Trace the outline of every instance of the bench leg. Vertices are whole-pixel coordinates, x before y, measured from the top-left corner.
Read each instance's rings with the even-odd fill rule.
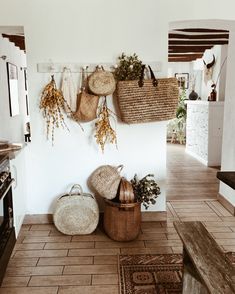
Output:
[[[184,249],[183,258],[183,265],[184,269],[183,274],[183,289],[182,293],[185,294],[192,294],[190,293],[197,294],[207,294],[209,293],[205,287],[202,283],[198,274],[195,269],[195,268],[187,254]]]

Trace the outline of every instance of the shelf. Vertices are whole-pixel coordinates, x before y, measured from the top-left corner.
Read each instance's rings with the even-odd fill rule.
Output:
[[[84,68],[88,67],[86,72],[90,73],[94,71],[97,66],[103,66],[105,70],[112,71],[113,71],[115,67],[115,63],[92,63],[86,62],[80,63],[70,62],[58,63],[51,62],[47,63],[38,63],[37,66],[37,72],[40,73],[52,73],[50,74],[57,73],[61,73],[63,72],[65,68],[70,70],[71,72],[75,73],[79,73],[83,70],[81,69]],[[161,72],[162,68],[162,63],[158,61],[153,61],[149,62],[146,62],[143,64],[150,65],[153,71],[156,72]]]
[[[235,189],[235,171],[219,171],[221,172],[217,172],[217,178],[221,181],[226,184],[233,189]]]

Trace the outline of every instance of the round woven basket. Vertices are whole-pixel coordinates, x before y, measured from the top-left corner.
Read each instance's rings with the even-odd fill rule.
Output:
[[[76,235],[89,234],[93,232],[96,228],[98,224],[99,218],[99,211],[97,203],[93,195],[87,193],[83,193],[80,185],[74,185],[71,190],[69,194],[64,195],[58,199],[55,210],[53,216],[54,223],[57,229],[64,234],[71,235]],[[80,190],[76,193],[72,192],[76,189]]]
[[[104,96],[110,95],[114,93],[116,87],[116,83],[113,75],[111,72],[105,71],[102,67],[101,69],[97,68],[96,71],[91,74],[88,79],[88,86],[91,92],[95,94],[95,95]]]

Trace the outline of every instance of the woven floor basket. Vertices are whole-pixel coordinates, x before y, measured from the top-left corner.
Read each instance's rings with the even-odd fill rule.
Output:
[[[78,235],[89,234],[93,232],[96,228],[98,224],[99,218],[99,210],[98,205],[94,196],[88,193],[83,193],[82,189],[80,185],[76,184],[72,188],[69,194],[65,194],[58,199],[56,204],[55,209],[53,216],[54,223],[57,229],[64,234],[71,235]],[[74,192],[75,188],[78,192]]]
[[[164,78],[160,79],[157,79],[158,83],[157,87],[153,87],[152,80],[144,80],[144,84],[142,88],[138,86],[138,80],[128,81],[119,81],[117,84],[117,95],[120,112],[122,121],[128,123],[138,123],[169,120],[175,117],[179,94],[178,83],[176,78]]]

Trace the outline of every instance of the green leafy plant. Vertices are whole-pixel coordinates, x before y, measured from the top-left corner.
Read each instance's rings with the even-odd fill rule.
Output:
[[[178,106],[176,112],[176,117],[168,122],[168,133],[172,135],[175,134],[176,138],[175,138],[180,144],[184,144],[185,142],[185,129],[187,113],[185,102],[186,98],[186,90],[184,87],[181,91],[181,94],[179,95]]]
[[[136,174],[131,181],[131,182],[134,192],[137,201],[142,203],[145,207],[147,210],[150,204],[154,204],[156,203],[156,199],[160,194],[160,188],[156,182],[153,174],[149,174],[140,180],[138,178]]]
[[[118,62],[117,66],[114,71],[114,75],[116,80],[118,81],[131,80],[136,80],[140,78],[141,74],[142,65],[142,61],[139,58],[135,52],[133,55],[128,56],[123,53],[118,57]]]

